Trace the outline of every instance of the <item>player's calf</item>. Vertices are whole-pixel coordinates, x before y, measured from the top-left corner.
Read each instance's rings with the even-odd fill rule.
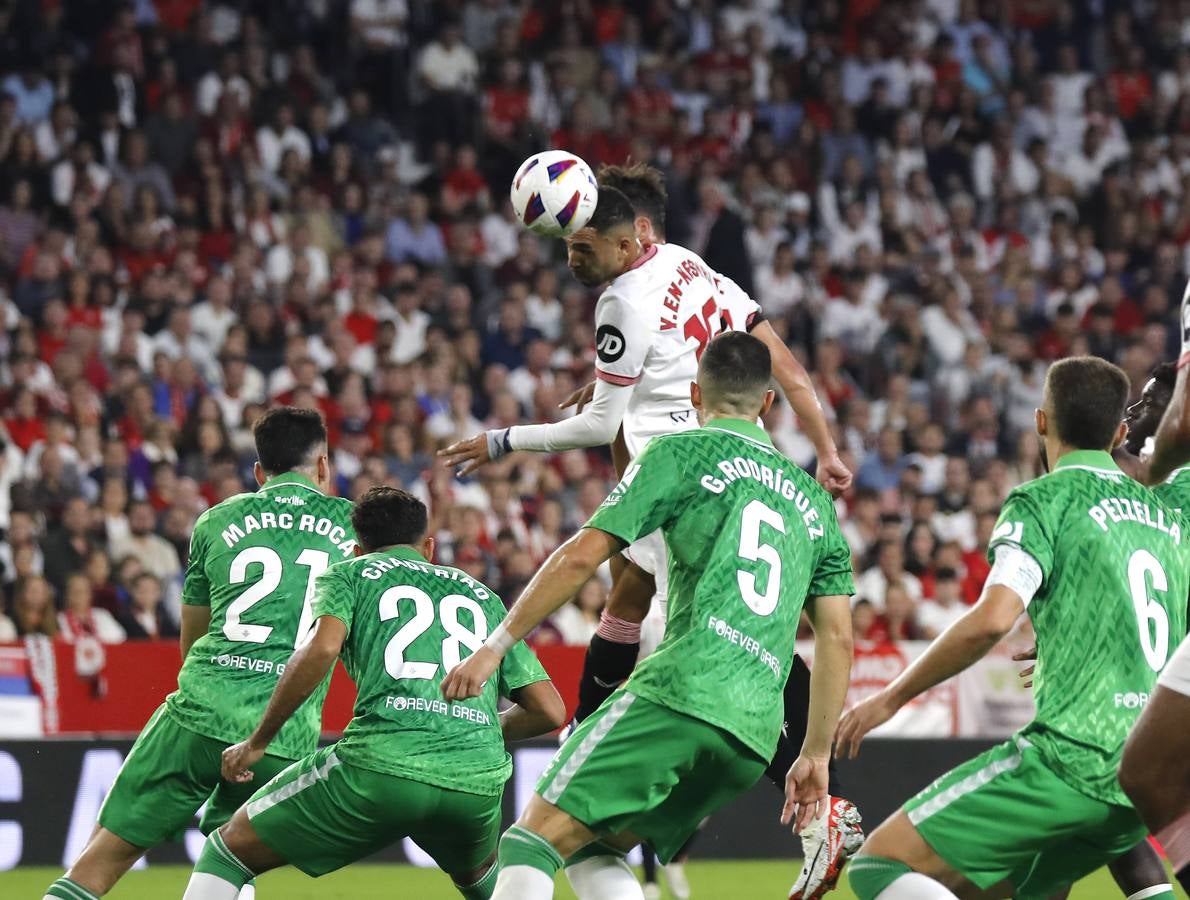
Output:
[[[955,891],[972,886],[967,880],[941,859],[912,825],[904,811],[899,811],[881,825],[870,837],[858,856],[850,863],[848,874],[852,889],[860,900],[954,900],[959,896]]]
[[[246,812],[241,808],[226,825],[210,834],[197,861],[183,900],[237,900],[244,886],[254,880],[257,875],[283,865],[287,862],[260,839],[248,819]]]
[[[94,833],[83,851],[70,869],[47,890],[46,896],[71,900],[86,900],[93,897],[101,897],[113,888],[117,882],[145,852],[145,848],[136,846],[124,840],[102,826],[96,826]]]

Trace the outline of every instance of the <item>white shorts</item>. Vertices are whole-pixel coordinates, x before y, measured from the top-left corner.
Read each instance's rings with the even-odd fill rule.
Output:
[[[667,611],[668,587],[668,551],[662,532],[657,530],[639,539],[627,547],[623,552],[627,559],[654,577],[656,588],[652,605],[660,607],[663,617]]]
[[[626,448],[630,459],[635,459],[643,452],[648,443],[653,437],[687,431],[699,427],[697,412],[692,408],[670,411],[656,411],[651,409],[646,412],[628,411],[623,418],[623,428]]]
[[[1161,686],[1186,696],[1190,696],[1190,637],[1183,640],[1159,676],[1157,682]]]

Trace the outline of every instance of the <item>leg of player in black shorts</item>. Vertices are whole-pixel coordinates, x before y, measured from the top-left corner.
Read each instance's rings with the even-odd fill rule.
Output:
[[[575,721],[580,722],[598,708],[632,672],[640,647],[640,627],[650,608],[655,587],[652,575],[620,556],[613,558],[614,585],[598,629],[589,646],[580,682]],[[802,833],[805,864],[790,896],[795,900],[813,900],[832,889],[847,858],[858,850],[863,841],[860,815],[852,803],[837,797],[838,781],[833,758],[830,769],[832,801],[823,817]],[[785,725],[767,774],[774,785],[784,795],[786,774],[797,756],[806,732],[810,692],[810,670],[796,654],[784,689]]]

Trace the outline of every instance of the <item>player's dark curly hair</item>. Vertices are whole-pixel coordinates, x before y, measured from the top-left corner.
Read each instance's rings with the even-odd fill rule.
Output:
[[[1109,449],[1123,418],[1130,391],[1129,377],[1118,367],[1098,357],[1082,356],[1060,360],[1051,366],[1046,376],[1045,393],[1047,407],[1052,413],[1052,426],[1061,442],[1076,449],[1099,450]]]
[[[1170,362],[1163,362],[1156,365],[1152,370],[1149,377],[1172,392],[1175,386],[1177,370],[1175,365]]]
[[[631,204],[636,215],[648,217],[658,238],[664,239],[667,196],[663,173],[657,168],[641,161],[622,165],[601,165],[597,173],[597,179],[601,187],[609,187],[617,189],[625,195]]]
[[[290,471],[309,465],[314,461],[311,457],[327,444],[327,432],[320,414],[315,410],[292,407],[277,407],[263,413],[253,426],[253,434],[259,462],[267,474],[274,475]]]
[[[622,192],[614,187],[599,187],[597,206],[588,223],[589,227],[599,234],[603,234],[616,227],[624,225],[632,226],[635,218],[634,210],[629,200]]]
[[[390,546],[415,544],[425,537],[428,526],[428,512],[424,503],[406,491],[386,486],[377,486],[366,491],[354,504],[351,519],[359,544],[364,551],[370,552]]]

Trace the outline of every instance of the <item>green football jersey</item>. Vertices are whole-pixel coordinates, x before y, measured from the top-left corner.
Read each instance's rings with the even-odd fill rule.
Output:
[[[430,564],[412,548],[396,547],[337,564],[318,578],[313,611],[315,618],[328,615],[340,619],[349,629],[340,657],[357,687],[354,715],[335,751],[344,763],[455,790],[484,795],[499,795],[513,768],[498,718],[498,697],[508,697],[519,688],[549,678],[532,651],[521,641],[504,656],[497,678],[489,679],[479,697],[457,702],[445,702],[440,692],[441,681],[450,670],[481,647],[491,631],[504,619],[507,610],[496,594],[458,569]]]
[[[209,631],[194,643],[179,673],[178,690],[167,698],[168,711],[180,724],[207,736],[234,743],[247,737],[259,721],[285,665],[312,622],[310,609],[316,577],[335,563],[351,557],[355,544],[350,501],[322,494],[309,480],[293,472],[274,477],[256,492],[234,496],[204,512],[195,523],[182,598],[184,604],[211,607]],[[329,682],[328,678],[283,727],[269,747],[270,754],[295,759],[314,751],[321,731],[321,707]]]
[[[782,693],[791,665],[798,622],[806,598],[854,593],[850,550],[838,526],[832,499],[809,475],[778,452],[758,425],[735,419],[717,419],[695,430],[654,438],[587,524],[630,543],[660,528],[669,552],[669,601],[666,633],[657,650],[639,664],[625,687],[635,694],[729,731],[766,761],[772,756],[783,722]]]
[[[1165,481],[1160,484],[1152,486],[1153,492],[1165,503],[1181,513],[1185,519],[1190,513],[1190,466],[1177,469],[1169,475]]]
[[[1124,741],[1151,694],[1161,668],[1186,633],[1186,604],[1190,554],[1180,515],[1148,489],[1123,474],[1106,452],[1080,451],[1064,455],[1053,472],[1016,488],[1007,498],[989,546],[989,560],[1002,545],[1016,545],[1038,561],[1044,580],[1027,608],[1036,633],[1038,656],[1034,678],[1036,717],[1020,733],[1037,746],[1053,771],[1082,793],[1108,803],[1128,804],[1116,777]]]

